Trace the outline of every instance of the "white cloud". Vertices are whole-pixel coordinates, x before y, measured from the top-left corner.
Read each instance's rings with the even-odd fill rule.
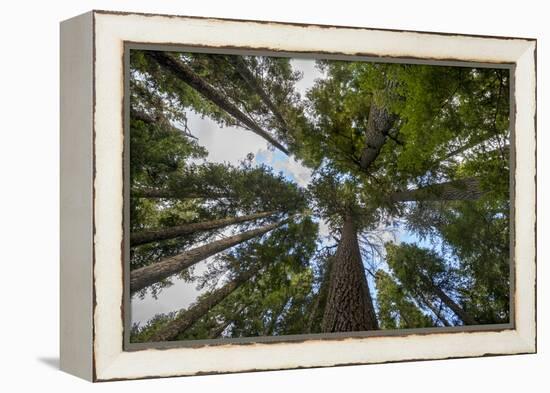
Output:
[[[318,223],[319,225],[319,235],[321,238],[325,238],[329,236],[330,234],[330,228],[328,224],[324,219],[320,219]]]
[[[304,166],[298,161],[292,157],[284,156],[280,152],[276,152],[266,149],[262,149],[256,155],[256,161],[258,164],[263,163],[273,168],[277,172],[282,172],[286,177],[295,182],[302,187],[306,187],[311,179],[312,170]]]
[[[304,98],[307,90],[313,86],[316,79],[325,77],[324,75],[320,70],[315,67],[315,59],[308,59],[294,58],[290,60],[291,67],[297,71],[301,71],[303,74],[303,78],[296,83],[295,86],[296,90],[301,94],[302,98]]]
[[[247,154],[252,153],[256,154],[261,150],[266,149],[267,143],[262,137],[250,131],[241,128],[233,127],[221,127],[214,121],[206,117],[204,118],[191,111],[187,112],[188,121],[187,125],[194,136],[198,138],[198,143],[207,149],[209,153],[207,159],[209,162],[238,164],[238,162],[246,158]]]

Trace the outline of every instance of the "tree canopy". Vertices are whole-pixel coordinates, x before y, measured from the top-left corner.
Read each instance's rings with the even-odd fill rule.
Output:
[[[131,338],[134,342],[262,336],[506,323],[510,317],[510,220],[509,71],[497,68],[401,64],[359,61],[315,60],[317,79],[303,91],[304,72],[289,58],[283,57],[132,50],[130,61],[130,290],[135,302],[146,296],[158,296],[176,281],[198,288],[194,299],[169,313],[159,313],[147,322],[133,325]],[[255,134],[261,143],[237,162],[217,161],[201,139],[201,130],[188,127],[193,115],[214,124],[218,134],[229,128]],[[276,172],[274,158],[269,162],[255,154],[264,150],[283,163],[293,162],[309,174],[305,182],[298,182],[289,170]]]

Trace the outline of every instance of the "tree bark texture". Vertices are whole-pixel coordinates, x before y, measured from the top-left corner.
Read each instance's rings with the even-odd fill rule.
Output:
[[[164,52],[146,51],[147,55],[158,63],[162,67],[168,70],[174,75],[186,83],[201,95],[235,118],[235,119],[266,140],[271,144],[286,154],[289,154],[288,150],[255,122],[244,113],[235,105],[229,101],[210,84],[193,71],[193,69],[173,56]]]
[[[184,332],[202,317],[208,313],[211,309],[221,302],[243,284],[256,274],[259,269],[255,268],[243,273],[233,280],[227,283],[222,287],[215,290],[185,311],[180,313],[176,318],[154,334],[151,338],[151,342],[157,342],[173,340],[180,334]]]
[[[362,170],[366,171],[379,155],[380,151],[386,140],[387,136],[395,121],[395,117],[384,108],[372,103],[369,112],[365,134],[365,144],[360,159],[360,166]]]
[[[462,200],[478,200],[484,193],[481,189],[479,179],[475,178],[467,178],[465,179],[457,180],[428,186],[416,189],[396,192],[391,194],[389,198],[390,202],[421,201]]]
[[[180,272],[209,257],[229,248],[269,232],[274,229],[287,223],[291,219],[287,219],[281,221],[212,242],[202,246],[197,247],[174,256],[165,258],[148,266],[142,267],[130,272],[130,291],[133,293]]]
[[[272,216],[277,211],[269,211],[236,217],[232,217],[202,222],[190,223],[172,227],[155,230],[145,231],[130,234],[130,245],[134,246],[162,240],[170,239],[197,232],[207,231],[208,230],[222,228],[227,226]]]
[[[332,261],[329,290],[322,325],[322,332],[344,332],[374,330],[379,328],[365,273],[357,238],[357,233],[352,216],[348,215],[345,220],[339,245]]]

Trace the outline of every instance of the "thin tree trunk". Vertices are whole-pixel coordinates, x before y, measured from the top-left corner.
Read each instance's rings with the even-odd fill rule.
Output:
[[[439,162],[448,160],[458,155],[485,142],[485,140],[483,141],[478,141],[474,143],[467,143],[462,146],[455,149],[447,153]]]
[[[474,148],[481,145],[487,141],[488,140],[479,141],[474,143],[466,144],[453,150],[449,152],[443,157],[439,160],[432,163],[431,167],[435,169],[442,163],[451,159],[466,151]],[[503,154],[509,154],[509,146],[508,144],[500,148],[487,151],[486,153],[491,153],[497,151],[501,152]]]
[[[131,108],[131,111],[130,111],[132,119],[139,120],[145,123],[150,124],[155,124],[160,120],[154,118],[150,115],[143,111],[134,109],[135,108]]]
[[[228,59],[237,71],[241,77],[260,98],[273,114],[284,131],[287,132],[288,128],[285,120],[278,108],[267,93],[262,87],[241,56],[228,56]]]
[[[152,125],[161,125],[164,129],[176,134],[182,134],[189,138],[198,139],[190,133],[187,129],[184,130],[172,125],[168,119],[161,115],[154,117],[150,115],[143,111],[131,108],[131,119],[139,120],[147,124]]]
[[[209,257],[229,248],[266,233],[287,223],[291,218],[284,220],[255,229],[209,243],[184,252],[174,256],[165,258],[160,261],[130,272],[130,291],[133,293],[180,272]]]
[[[369,114],[365,131],[365,144],[360,159],[360,166],[362,170],[367,171],[370,166],[378,156],[382,147],[386,141],[387,136],[395,121],[395,116],[389,113],[385,108],[379,107],[376,104],[372,103],[369,112]]]
[[[189,223],[182,225],[155,230],[145,231],[130,234],[130,245],[134,246],[152,242],[175,238],[188,234],[215,229],[267,217],[274,215],[277,211],[269,211],[236,217],[232,217],[208,221],[193,223]]]
[[[480,183],[478,178],[466,178],[466,179],[456,180],[448,182],[430,185],[422,188],[396,192],[390,195],[389,200],[391,202],[418,201],[430,201],[453,200],[478,200],[484,193],[480,188]]]
[[[441,311],[436,308],[430,300],[426,299],[424,295],[419,295],[420,299],[420,303],[424,304],[427,308],[429,308],[437,319],[445,326],[451,326],[451,325],[447,320],[441,313]]]
[[[248,305],[249,304],[243,304],[245,305],[241,305],[231,318],[229,318],[216,327],[210,330],[208,337],[211,339],[219,338],[222,334],[227,328],[229,326],[233,323],[236,316],[241,314]]]
[[[289,153],[287,149],[264,130],[253,120],[246,115],[235,105],[229,101],[212,86],[208,82],[204,80],[187,65],[169,54],[163,52],[147,51],[147,55],[156,61],[159,65],[168,70],[177,77],[182,80],[204,97],[235,118],[235,119],[266,140],[281,151],[288,155]]]
[[[292,298],[291,297],[287,297],[285,301],[279,306],[276,312],[272,312],[271,317],[269,324],[265,326],[263,335],[268,336],[272,335],[275,330],[279,317],[283,314],[285,307],[288,305]]]
[[[322,321],[326,305],[330,281],[332,258],[327,258],[327,264],[319,290],[315,298],[314,303],[308,319],[307,330],[308,333],[318,332],[316,328],[320,328]]]
[[[183,199],[218,199],[229,198],[232,197],[228,194],[217,193],[201,191],[193,191],[184,189],[180,191],[174,191],[163,189],[158,189],[148,188],[146,189],[142,189],[132,190],[131,193],[132,197],[141,198]]]
[[[216,327],[210,330],[208,336],[209,339],[214,339],[219,338],[222,334],[233,321],[229,319],[225,321]]]
[[[450,308],[462,321],[466,325],[477,325],[478,323],[472,316],[465,311],[455,302],[438,286],[432,283],[430,280],[423,276],[420,276],[426,285],[430,288],[432,292],[440,298],[446,306]]]
[[[229,282],[222,287],[215,290],[200,300],[195,304],[185,311],[181,312],[176,318],[154,334],[149,341],[157,342],[173,340],[179,335],[188,329],[214,307],[220,303],[238,288],[256,274],[259,269],[256,268],[240,274],[235,280]]]
[[[352,216],[347,215],[344,222],[341,239],[334,257],[331,270],[329,291],[322,324],[322,332],[343,332],[372,330],[379,329],[360,253],[357,237],[357,233]]]
[[[474,148],[483,144],[492,138],[488,138],[484,140],[467,143],[462,146],[455,149],[447,153],[443,160],[447,160],[454,157],[455,156],[466,151]],[[487,151],[487,153],[490,153],[495,151],[499,151],[504,153],[508,153],[509,151],[509,145],[507,144],[500,148],[499,148]]]

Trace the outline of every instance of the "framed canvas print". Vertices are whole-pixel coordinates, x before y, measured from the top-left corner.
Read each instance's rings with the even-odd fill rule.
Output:
[[[61,369],[95,381],[497,355],[536,352],[536,128],[536,43],[535,39],[481,36],[94,11],[61,23]]]

